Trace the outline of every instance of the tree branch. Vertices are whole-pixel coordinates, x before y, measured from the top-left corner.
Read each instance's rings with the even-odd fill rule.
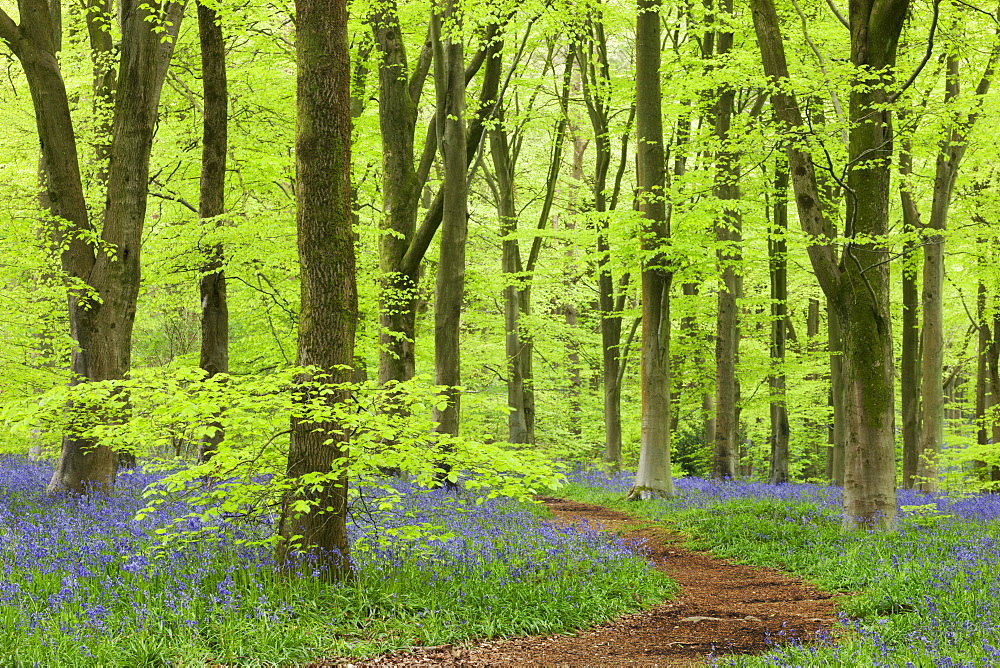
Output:
[[[15,55],[19,55],[20,50],[17,45],[21,38],[19,29],[17,25],[4,10],[0,9],[0,40],[4,41]]]
[[[849,22],[843,15],[837,7],[834,2],[834,0],[827,0],[827,3],[832,12],[843,26],[849,30],[850,30],[850,26]]]
[[[941,0],[935,0],[933,6],[933,16],[928,38],[927,49],[923,59],[908,79],[899,90],[889,96],[888,103],[894,103],[900,96],[916,79],[931,57],[934,45],[934,39],[939,16],[939,9]]]

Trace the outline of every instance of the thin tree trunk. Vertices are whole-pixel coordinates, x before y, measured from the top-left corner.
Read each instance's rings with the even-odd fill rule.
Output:
[[[986,351],[986,363],[988,378],[988,387],[990,394],[989,404],[994,407],[1000,404],[1000,314],[995,311],[989,327],[989,341]],[[989,434],[993,445],[1000,443],[1000,420],[996,420],[995,414],[991,416]],[[992,466],[989,478],[993,481],[1000,481],[1000,466]],[[994,301],[994,309],[998,306]]]
[[[988,413],[992,407],[991,396],[989,390],[989,382],[987,354],[990,340],[990,332],[986,322],[987,289],[985,284],[980,280],[977,287],[977,358],[975,415],[976,435],[976,443],[984,453],[990,441],[990,435],[987,427]],[[980,471],[981,479],[985,480],[989,479],[989,473],[986,462],[977,459],[975,466]],[[989,242],[980,238],[979,243],[982,248]],[[979,264],[982,270],[984,263],[982,257],[980,257]]]
[[[502,105],[498,105],[496,114],[497,124],[489,130],[490,147],[496,179],[497,208],[500,221],[500,232],[502,247],[501,270],[505,277],[504,294],[504,313],[507,393],[508,405],[508,443],[533,443],[529,427],[531,419],[526,401],[527,396],[526,383],[530,383],[530,377],[526,378],[526,356],[530,354],[530,342],[522,336],[522,324],[520,320],[522,313],[520,282],[523,269],[518,242],[513,236],[518,230],[518,218],[514,196],[514,167],[506,129],[503,125],[504,117]],[[492,60],[499,66],[500,60],[498,56]]]
[[[783,157],[778,157],[775,169],[775,198],[772,228],[768,241],[771,287],[771,356],[772,371],[769,377],[771,395],[770,406],[770,429],[771,451],[769,475],[769,482],[773,484],[789,482],[789,426],[785,393],[785,375],[784,368],[786,343],[787,291],[787,192],[789,184],[788,163]]]
[[[210,225],[217,227],[221,224],[216,218],[225,212],[225,178],[227,149],[228,113],[227,81],[224,40],[216,11],[200,2],[197,6],[201,54],[204,101],[203,136],[199,215]],[[211,246],[202,269],[202,277],[199,282],[202,309],[200,367],[210,376],[229,373],[228,328],[228,308],[224,267],[224,250],[220,242]],[[199,441],[199,457],[201,461],[209,461],[224,436],[221,423],[216,422],[210,425],[217,431]]]
[[[596,250],[598,305],[602,344],[603,412],[605,430],[605,461],[615,467],[621,466],[621,389],[619,382],[621,367],[621,309],[616,307],[615,280],[610,265],[609,219],[602,215],[617,205],[615,201],[609,203],[607,195],[607,179],[612,159],[608,90],[604,84],[611,78],[603,20],[599,19],[591,23],[586,45],[589,53],[584,53],[584,45],[579,46],[579,57],[584,99],[595,140],[595,165],[592,191],[594,212],[598,212]]]
[[[460,325],[465,275],[465,250],[467,233],[468,197],[466,175],[466,150],[464,48],[457,31],[459,16],[455,0],[449,0],[439,11],[435,10],[431,19],[434,44],[434,63],[438,110],[437,133],[444,174],[440,251],[435,296],[435,384],[446,388],[447,404],[443,409],[435,407],[433,418],[440,433],[455,435],[459,433],[461,368],[460,363]]]
[[[300,378],[299,402],[321,400],[331,407],[350,398],[345,390],[321,391],[324,385],[350,381],[354,352],[355,329],[358,315],[350,169],[351,130],[350,59],[347,37],[347,8],[345,0],[296,0],[297,108],[296,156],[296,199],[301,301],[298,338],[298,366],[314,369]],[[293,566],[294,552],[303,551],[318,559],[328,577],[341,577],[350,571],[346,525],[347,503],[347,437],[333,419],[311,420],[304,410],[292,417],[287,473],[294,487],[285,494],[280,517],[278,559],[287,569]],[[303,484],[300,479],[318,475],[320,479]]]
[[[908,181],[912,171],[912,157],[909,139],[901,147],[899,169],[902,180],[900,186],[904,231],[908,236],[904,249],[904,260],[902,274],[902,340],[900,382],[903,437],[902,486],[907,489],[915,487],[918,467],[920,431],[920,367],[919,291],[917,277],[917,261],[919,248],[915,236],[921,226],[918,209],[910,191]]]
[[[920,455],[917,464],[916,482],[922,491],[937,492],[939,472],[937,462],[944,438],[944,424],[945,414],[942,381],[944,352],[943,296],[945,235],[948,213],[958,174],[967,145],[967,137],[980,115],[976,109],[964,118],[953,122],[940,142],[937,160],[931,213],[928,227],[934,232],[925,240],[922,289],[921,370],[921,408]],[[957,56],[948,55],[945,102],[946,108],[959,96],[959,61]],[[994,45],[988,66],[975,92],[979,102],[989,90],[1000,43]]]
[[[670,235],[665,198],[666,179],[662,131],[660,73],[660,0],[638,0],[636,39],[637,198],[644,225],[641,240],[642,248],[649,253],[642,269],[642,325],[641,360],[642,410],[640,459],[635,481],[628,497],[642,499],[674,495],[670,454],[670,290],[672,275],[664,250]]]
[[[828,323],[828,348],[830,353],[831,387],[831,401],[833,409],[832,446],[829,476],[832,483],[838,486],[844,486],[846,447],[846,401],[843,366],[842,329],[837,311],[828,303],[827,317]]]
[[[819,422],[812,419],[804,419],[803,424],[803,431],[814,446],[814,451],[807,468],[804,472],[804,476],[807,481],[820,479],[825,472],[831,449],[829,445],[832,441],[832,429],[826,429],[826,438],[821,438],[822,430]],[[820,307],[819,300],[812,298],[808,299],[806,326],[806,343],[798,349],[812,353],[819,349],[818,340],[820,329]],[[810,374],[806,380],[817,381],[821,378],[821,374]],[[794,338],[790,336],[793,342]]]
[[[552,135],[554,139],[546,182],[546,187],[536,229],[541,232],[551,224],[551,211],[562,161],[564,138],[568,121],[565,111],[567,108],[571,91],[574,55],[571,49],[567,54],[564,66],[563,81],[560,103],[563,112],[555,123]],[[533,386],[533,338],[529,331],[519,332],[521,344],[520,352],[521,369],[523,380],[522,388],[524,412],[529,442],[535,443],[535,396]],[[532,241],[523,271],[523,277],[518,284],[518,303],[522,316],[527,317],[531,312],[531,291],[533,274],[540,254],[543,240],[542,235],[536,235]],[[515,239],[515,249],[518,243]]]
[[[738,267],[741,262],[741,214],[733,204],[740,199],[738,155],[724,145],[729,139],[730,125],[734,108],[735,90],[727,84],[720,92],[715,114],[715,135],[724,146],[718,156],[718,174],[714,189],[715,195],[722,203],[722,213],[716,225],[716,239],[719,245],[717,253],[721,276],[718,303],[716,342],[716,416],[713,470],[713,478],[735,478],[738,472],[739,456],[739,383],[736,371],[739,349],[739,324],[737,300],[742,296],[742,277]],[[732,50],[734,36],[731,31],[717,34],[717,53],[722,58]],[[726,15],[732,15],[732,0],[723,0],[719,10]]]

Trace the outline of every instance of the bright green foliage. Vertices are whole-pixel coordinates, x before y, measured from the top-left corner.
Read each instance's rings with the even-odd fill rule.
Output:
[[[159,531],[167,540],[201,538],[183,530],[188,516],[204,521],[235,516],[250,517],[270,512],[292,486],[313,488],[338,482],[340,469],[290,479],[285,477],[289,419],[331,425],[348,434],[349,459],[345,460],[351,481],[378,478],[381,471],[396,470],[423,486],[434,487],[437,473],[450,470],[449,480],[465,479],[464,487],[482,499],[500,496],[525,499],[541,489],[557,488],[563,480],[557,465],[533,450],[510,450],[501,445],[437,433],[429,417],[431,403],[445,400],[420,379],[381,387],[375,383],[331,385],[315,374],[312,381],[303,381],[302,370],[292,368],[267,376],[242,377],[219,375],[206,379],[204,372],[195,367],[141,369],[127,380],[54,387],[39,400],[32,399],[7,407],[6,422],[22,433],[70,431],[116,450],[157,457],[171,474],[146,491],[148,505],[136,518],[147,516],[161,504],[185,498],[195,507],[189,515],[176,517],[173,531],[163,527]],[[218,424],[226,436],[209,462],[179,466],[199,440],[214,433]],[[370,482],[385,492],[379,502],[388,509],[399,496],[389,483]],[[347,389],[352,397],[348,403],[330,403],[328,397]],[[313,511],[306,501],[296,512]],[[357,488],[349,487],[351,498],[357,498]]]

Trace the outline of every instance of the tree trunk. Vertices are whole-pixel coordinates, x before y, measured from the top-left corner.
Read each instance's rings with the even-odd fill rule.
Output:
[[[937,461],[944,438],[944,398],[942,384],[944,353],[943,294],[945,235],[948,213],[958,173],[967,145],[967,136],[978,118],[978,110],[959,120],[953,120],[939,144],[929,227],[934,232],[925,240],[923,269],[920,389],[921,395],[919,458],[917,462],[916,482],[921,490],[927,492],[937,492],[939,474]],[[948,55],[945,100],[946,109],[959,96],[959,60],[955,55]],[[976,90],[979,99],[987,93],[991,84],[993,67],[997,57],[996,45],[989,65]]]
[[[522,335],[522,325],[520,318],[522,311],[521,299],[523,292],[519,288],[523,269],[518,242],[513,236],[518,230],[518,218],[514,196],[514,168],[507,136],[507,130],[503,125],[504,117],[502,105],[498,105],[496,114],[497,124],[489,130],[490,147],[496,178],[497,208],[500,221],[500,232],[502,247],[501,269],[505,278],[504,291],[504,313],[507,393],[508,397],[508,443],[533,443],[532,409],[526,401],[530,395],[530,376],[526,372],[531,352],[531,341]],[[489,68],[494,61],[498,67],[501,60],[497,57],[487,64]]]
[[[831,244],[816,244],[808,248],[815,273],[843,326],[843,368],[846,414],[846,444],[844,474],[844,528],[893,526],[896,514],[893,378],[894,366],[889,307],[889,264],[884,262],[888,229],[889,172],[892,155],[892,129],[888,109],[890,79],[879,73],[894,66],[899,35],[909,4],[908,0],[888,0],[877,5],[865,0],[850,5],[851,61],[858,68],[859,84],[852,89],[850,107],[849,159],[852,167],[848,174],[847,246],[839,266]],[[792,142],[787,148],[801,225],[806,233],[818,236],[824,234],[825,222],[811,158]],[[766,75],[782,82],[789,77],[779,23],[772,0],[752,0],[754,23]],[[783,91],[773,94],[775,108],[784,127],[794,129],[804,126],[796,99]]]
[[[379,383],[410,380],[415,372],[414,341],[417,309],[421,301],[417,293],[420,265],[443,219],[445,188],[440,189],[431,201],[426,204],[427,212],[418,227],[416,219],[421,193],[439,147],[439,124],[443,112],[439,108],[430,123],[419,165],[414,169],[414,142],[417,105],[437,40],[430,33],[412,73],[407,70],[405,51],[395,2],[378,3],[370,18],[376,44],[381,54],[379,112],[383,151],[383,218],[380,224],[380,330]],[[472,165],[488,119],[498,98],[500,69],[496,68],[483,77],[478,111],[469,124],[465,164]],[[463,75],[463,88],[496,51],[497,41],[493,39],[500,27],[498,22],[487,27],[483,40],[488,46],[476,53]]]
[[[20,7],[21,27],[0,10],[0,37],[13,51],[23,65],[33,101],[52,213],[68,222],[66,228],[53,230],[55,244],[64,246],[62,257],[63,270],[78,282],[69,299],[70,332],[77,345],[71,364],[71,383],[121,379],[129,372],[131,337],[140,278],[139,255],[146,203],[149,159],[161,87],[182,15],[180,5],[129,4],[125,9],[121,35],[121,55],[112,124],[106,203],[99,245],[92,242],[95,229],[88,216],[80,174],[79,161],[67,94],[56,56],[55,26],[58,20],[45,0],[25,0]],[[108,490],[114,484],[118,457],[107,447],[73,434],[64,436],[62,451],[48,491],[80,492],[94,486]],[[161,20],[165,15],[169,20],[165,40]],[[87,416],[78,412],[74,419],[87,420]]]
[[[545,192],[536,228],[540,232],[551,225],[551,211],[562,161],[563,141],[568,123],[566,115],[561,113],[554,126],[552,135],[554,139],[546,182]],[[529,442],[535,443],[535,397],[533,387],[533,339],[530,332],[519,332],[520,342],[520,365],[522,376],[522,384],[523,408]],[[522,275],[522,279],[518,281],[518,305],[521,316],[529,316],[531,311],[531,291],[533,274],[540,254],[543,240],[542,235],[536,235],[532,241]],[[574,55],[571,49],[567,54],[564,65],[563,82],[560,100],[561,108],[567,108],[571,91]],[[514,248],[519,249],[519,243],[514,239]]]
[[[670,235],[666,207],[664,150],[662,133],[660,73],[660,0],[639,0],[636,30],[636,67],[637,195],[640,213],[644,219],[641,241],[642,247],[648,254],[642,270],[642,324],[641,357],[642,411],[640,460],[634,485],[628,496],[632,499],[671,496],[675,493],[671,472],[670,447],[670,326],[669,295],[672,276],[665,250]]]
[[[224,214],[228,119],[227,81],[224,40],[215,10],[199,2],[197,7],[200,40],[204,102],[202,164],[200,191],[199,214],[202,219],[209,219],[206,224],[219,227],[221,222],[213,219]],[[202,269],[202,277],[199,282],[202,309],[200,367],[210,376],[229,373],[228,328],[228,310],[225,273],[223,268],[224,250],[220,242],[211,246]],[[208,462],[224,437],[221,424],[216,422],[210,425],[216,429],[215,433],[199,441],[199,459]]]
[[[903,440],[902,487],[909,489],[915,486],[918,467],[920,430],[920,367],[919,292],[916,270],[919,246],[916,239],[916,235],[921,226],[918,209],[910,191],[908,180],[912,172],[912,156],[908,139],[903,145],[900,154],[899,169],[902,180],[900,187],[904,231],[908,236],[904,249],[904,258],[902,274],[902,340],[900,381]]]
[[[716,225],[716,237],[719,247],[717,253],[721,276],[718,303],[716,346],[716,415],[713,472],[713,478],[735,478],[738,472],[739,454],[738,440],[739,430],[739,383],[736,371],[740,338],[737,300],[742,297],[741,254],[741,214],[734,204],[740,199],[738,156],[725,145],[728,140],[736,91],[728,85],[720,90],[715,113],[715,134],[723,146],[718,155],[718,172],[714,189],[715,195],[722,203],[722,214]],[[731,51],[734,37],[732,31],[717,34],[717,53],[722,58]],[[720,10],[727,15],[732,15],[732,0],[723,0]]]
[[[988,387],[990,394],[989,402],[992,407],[1000,404],[1000,315],[995,310],[989,329],[989,341],[986,351],[986,365],[988,377]],[[989,436],[995,448],[1000,441],[1000,422],[993,414],[990,420]],[[993,481],[1000,481],[1000,466],[992,466],[989,478]]]
[[[420,94],[408,78],[410,74],[395,1],[378,4],[371,20],[374,39],[381,56],[379,68],[379,118],[382,141],[383,182],[382,189],[384,216],[380,222],[379,253],[381,281],[380,289],[379,382],[383,384],[393,381],[403,382],[411,379],[415,372],[414,344],[416,311],[415,306],[417,274],[400,272],[400,265],[415,233],[421,186],[414,163],[414,140],[417,111],[415,96]]]
[[[614,468],[620,467],[622,462],[621,391],[619,379],[621,375],[621,309],[616,307],[615,280],[610,265],[609,221],[607,216],[598,215],[596,222],[596,251],[598,301],[602,347],[603,410],[605,433],[604,460]],[[607,181],[612,159],[610,127],[609,91],[604,84],[610,77],[606,35],[602,20],[591,23],[586,45],[590,52],[584,53],[584,45],[580,46],[579,59],[584,99],[595,141],[595,164],[592,190],[594,211],[601,214],[616,206],[615,202],[609,203],[607,195]],[[579,171],[581,181],[583,176],[581,163]]]
[[[830,354],[831,400],[833,411],[833,423],[831,432],[832,444],[829,476],[832,483],[838,486],[844,486],[846,442],[846,401],[843,366],[842,329],[839,316],[828,300],[827,308],[828,330],[828,347]]]
[[[347,38],[347,8],[345,0],[296,0],[296,45],[297,65],[296,200],[301,302],[298,337],[298,366],[314,369],[301,377],[297,400],[304,403],[322,396],[328,406],[348,400],[349,394],[341,389],[319,395],[324,385],[349,381],[353,362],[355,331],[358,312],[351,198],[350,157],[351,140],[350,59]],[[304,408],[292,417],[287,474],[293,485],[283,499],[279,531],[278,560],[286,567],[293,567],[296,552],[302,551],[318,559],[328,577],[343,577],[350,569],[346,524],[347,502],[347,437],[335,421],[310,419]],[[299,479],[319,474],[319,484],[302,484]]]
[[[784,364],[785,360],[787,303],[787,191],[789,184],[788,163],[783,157],[778,157],[775,169],[775,197],[772,230],[768,240],[771,292],[771,357],[772,370],[769,381],[771,395],[770,406],[770,431],[771,451],[769,475],[769,482],[773,484],[789,482],[789,425],[786,405]]]
[[[464,49],[457,31],[459,16],[454,0],[448,0],[439,12],[435,10],[431,19],[434,44],[434,63],[438,113],[437,120],[437,133],[444,174],[440,251],[435,294],[435,385],[444,386],[448,401],[444,409],[434,408],[433,420],[438,423],[437,430],[445,434],[457,435],[459,431],[460,401],[460,324],[465,274],[465,249],[467,233],[467,202]],[[443,29],[446,21],[449,29]]]
[[[808,465],[804,472],[805,481],[819,480],[823,476],[829,458],[832,429],[827,429],[826,439],[820,436],[823,432],[821,423],[813,419],[808,418],[803,420],[803,431],[807,436],[814,449]],[[806,342],[804,346],[800,346],[799,350],[804,352],[813,353],[818,349],[818,339],[820,331],[820,305],[818,300],[810,297],[807,308],[806,335]],[[822,376],[816,373],[807,375],[807,380],[818,381]],[[794,337],[789,336],[794,344]]]

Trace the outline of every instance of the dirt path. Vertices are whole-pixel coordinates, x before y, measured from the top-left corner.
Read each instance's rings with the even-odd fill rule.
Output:
[[[835,619],[835,605],[830,595],[779,571],[733,564],[679,547],[682,538],[628,515],[601,507],[553,498],[543,498],[559,523],[593,522],[628,539],[645,539],[648,556],[655,566],[680,583],[680,597],[642,613],[626,615],[607,624],[583,630],[575,634],[520,638],[481,642],[469,647],[416,648],[412,653],[399,652],[358,663],[333,665],[376,666],[702,666],[710,655],[764,652],[767,638],[812,637],[817,630],[831,628]]]

